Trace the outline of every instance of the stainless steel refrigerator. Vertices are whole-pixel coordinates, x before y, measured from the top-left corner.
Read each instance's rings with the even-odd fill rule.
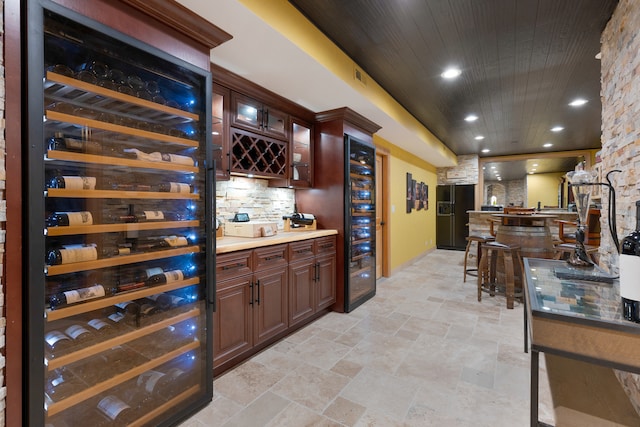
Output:
[[[436,189],[436,246],[440,249],[445,249],[464,250],[467,242],[469,216],[467,211],[474,209],[475,200],[474,189],[474,185],[438,185]]]
[[[214,288],[214,182],[211,143],[211,78],[210,73],[49,1],[27,1],[26,84],[27,127],[24,210],[26,217],[25,266],[25,352],[25,426],[174,425],[212,399],[212,316]]]

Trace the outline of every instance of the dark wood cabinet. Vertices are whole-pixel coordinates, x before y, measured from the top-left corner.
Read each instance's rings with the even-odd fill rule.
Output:
[[[216,310],[214,320],[214,374],[218,374],[234,366],[266,346],[271,344],[330,310],[336,299],[336,235],[322,237],[217,255],[216,260],[217,287],[216,296]]]
[[[313,192],[302,189],[296,191],[296,199],[297,207],[300,212],[315,212],[319,222],[324,227],[338,230],[336,249],[336,271],[341,273],[336,275],[336,300],[331,309],[340,312],[345,312],[345,300],[349,299],[345,292],[346,282],[343,272],[349,269],[349,261],[350,255],[347,250],[349,240],[350,226],[346,219],[348,212],[347,202],[350,190],[347,185],[347,170],[344,166],[349,163],[345,153],[345,135],[373,145],[373,134],[379,130],[379,126],[347,107],[334,110],[318,113],[314,125],[314,169]]]
[[[247,275],[218,282],[218,287],[216,295],[216,310],[214,318],[214,366],[221,364],[250,350],[253,346],[252,325],[251,286],[251,275]]]
[[[309,188],[313,185],[313,123],[315,119],[314,113],[307,109],[238,76],[214,64],[210,64],[214,82],[214,98],[224,92],[228,102],[225,106],[228,119],[221,134],[225,143],[218,144],[214,134],[214,143],[222,147],[221,157],[227,156],[230,175],[250,176],[269,179],[269,185],[274,187]]]
[[[237,92],[232,92],[232,98],[231,125],[237,127],[252,130],[264,135],[286,140],[288,140],[289,132],[289,116],[276,108],[268,106],[264,102]]]
[[[266,342],[287,330],[288,322],[287,292],[288,288],[287,271],[286,244],[220,255],[216,257],[217,284],[215,321],[214,326],[214,368],[235,359],[242,359],[259,345]]]
[[[307,319],[319,311],[331,306],[335,302],[336,294],[336,263],[335,254],[336,242],[335,235],[311,240],[289,244],[289,256],[292,261],[289,265],[289,323],[290,327]]]

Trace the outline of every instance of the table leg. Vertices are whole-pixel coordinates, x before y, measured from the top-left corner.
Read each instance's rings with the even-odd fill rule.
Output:
[[[523,312],[524,334],[524,352],[528,354],[528,325],[527,306],[526,297],[527,296],[523,295]]]
[[[514,294],[515,290],[514,279],[514,272],[513,259],[511,251],[505,251],[503,255],[504,260],[505,280],[505,290],[507,305],[507,309],[514,309]]]
[[[538,403],[539,395],[538,397],[539,385],[539,351],[532,349],[531,354],[530,395],[530,423],[531,427],[538,427]]]

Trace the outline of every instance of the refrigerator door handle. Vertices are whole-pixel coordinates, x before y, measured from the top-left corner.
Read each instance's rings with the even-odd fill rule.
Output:
[[[206,245],[207,253],[215,254],[215,207],[215,160],[211,166],[206,168],[206,180],[205,185],[207,196],[205,209],[206,215],[209,219],[206,232],[208,233]],[[208,256],[206,259],[206,272],[205,276],[206,284],[205,289],[207,302],[213,307],[213,311],[216,312],[216,303],[215,260],[215,256]]]

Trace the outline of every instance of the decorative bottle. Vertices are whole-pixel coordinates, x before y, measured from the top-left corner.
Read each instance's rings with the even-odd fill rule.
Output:
[[[640,202],[636,202],[637,214],[637,219],[636,230],[632,232],[623,239],[621,243],[620,262],[620,294],[622,299],[623,317],[627,320],[640,323],[640,285],[637,278],[640,277]]]

